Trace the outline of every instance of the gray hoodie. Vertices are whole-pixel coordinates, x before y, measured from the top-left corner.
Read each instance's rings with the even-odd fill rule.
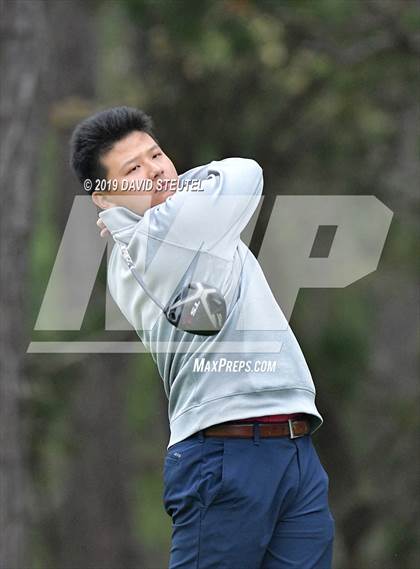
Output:
[[[142,216],[125,207],[112,207],[99,214],[117,244],[125,246],[148,289],[164,306],[179,288],[195,280],[217,287],[226,299],[228,317],[221,331],[215,336],[194,335],[176,328],[169,323],[158,306],[151,301],[134,277],[124,259],[119,246],[114,245],[108,265],[108,286],[112,297],[139,336],[156,363],[168,398],[168,412],[171,434],[168,447],[201,429],[214,424],[248,417],[299,412],[308,413],[311,424],[311,434],[324,422],[315,405],[315,388],[310,372],[298,343],[283,313],[274,297],[257,260],[240,238],[260,200],[263,186],[262,168],[253,159],[229,158],[191,169],[178,177],[180,185],[166,201],[147,210]],[[186,184],[192,180],[199,180],[200,186]]]

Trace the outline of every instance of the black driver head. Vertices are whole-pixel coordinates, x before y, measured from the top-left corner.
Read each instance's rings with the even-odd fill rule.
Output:
[[[192,282],[181,290],[168,304],[164,311],[166,317],[171,324],[178,328],[193,334],[208,336],[217,334],[225,323],[227,312],[225,300],[222,294],[215,287],[199,282]]]

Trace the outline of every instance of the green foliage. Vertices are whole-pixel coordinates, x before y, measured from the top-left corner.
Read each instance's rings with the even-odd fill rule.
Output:
[[[326,380],[322,387],[329,390],[333,399],[339,400],[344,404],[357,400],[358,391],[362,383],[366,381],[368,360],[371,349],[369,343],[371,338],[367,331],[373,329],[369,318],[370,314],[368,298],[363,299],[360,294],[344,289],[344,291],[330,293],[333,298],[332,309],[322,335],[319,347],[324,367]],[[334,296],[338,299],[334,303]]]
[[[129,372],[131,379],[129,387],[126,394],[127,408],[127,424],[131,431],[139,438],[143,435],[147,435],[147,427],[155,415],[159,402],[159,392],[161,380],[156,370],[154,362],[149,354],[140,354],[131,358]]]
[[[171,521],[163,507],[156,507],[162,504],[163,487],[162,478],[162,473],[151,472],[143,475],[141,481],[137,481],[135,488],[135,501],[136,507],[134,511],[135,521],[135,527],[137,535],[141,535],[145,547],[149,548],[150,552],[157,551],[169,551],[170,547],[170,539]]]

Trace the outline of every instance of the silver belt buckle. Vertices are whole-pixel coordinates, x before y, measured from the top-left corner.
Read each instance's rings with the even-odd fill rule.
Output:
[[[289,428],[290,434],[290,438],[293,439],[298,438],[304,436],[303,434],[299,435],[295,435],[293,428],[293,421],[292,419],[288,419]]]

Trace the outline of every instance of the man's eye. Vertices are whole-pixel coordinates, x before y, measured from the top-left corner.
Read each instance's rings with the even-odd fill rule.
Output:
[[[135,170],[139,167],[141,166],[138,165],[134,166],[134,167],[130,169],[128,173],[130,173]]]
[[[161,153],[157,153],[153,155],[153,158],[163,155]]]

